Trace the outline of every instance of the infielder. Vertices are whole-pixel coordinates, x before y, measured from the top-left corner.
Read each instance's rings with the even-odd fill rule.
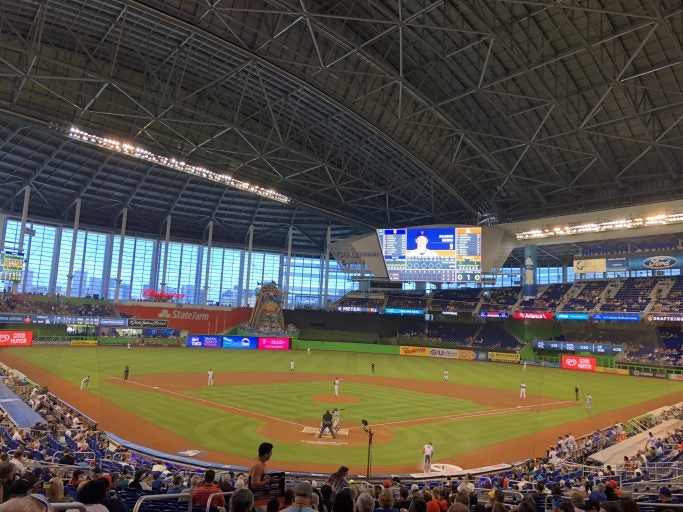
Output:
[[[449,372],[448,370],[444,370],[443,374],[443,378],[444,382],[448,382],[449,380]]]
[[[90,376],[88,375],[82,379],[80,389],[82,391],[87,391],[88,389],[90,378]]]
[[[592,406],[592,397],[590,393],[589,392],[586,396],[585,401],[585,407],[587,411],[590,411]]]
[[[339,396],[339,387],[341,379],[338,377],[337,376],[334,380],[334,395],[335,397]]]
[[[210,368],[207,373],[207,381],[208,386],[213,386],[214,384],[214,371]]]
[[[522,382],[520,385],[520,392],[519,397],[525,399],[526,397],[526,386],[525,382]]]

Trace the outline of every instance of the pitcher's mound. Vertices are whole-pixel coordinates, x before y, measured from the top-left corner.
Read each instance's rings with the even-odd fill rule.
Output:
[[[317,395],[312,397],[313,400],[323,402],[330,404],[341,403],[345,404],[350,403],[356,403],[360,401],[359,399],[354,396],[348,395],[344,395],[334,396],[334,394],[323,394],[321,395]]]

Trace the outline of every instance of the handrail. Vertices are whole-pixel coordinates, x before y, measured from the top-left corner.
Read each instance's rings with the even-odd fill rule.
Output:
[[[170,501],[172,500],[179,501],[179,497],[188,497],[188,512],[192,512],[192,492],[181,492],[183,493],[169,494],[160,494],[144,495],[139,497],[134,506],[132,512],[139,512],[141,507],[144,502],[151,501],[162,501],[166,500]]]
[[[232,495],[234,491],[230,491],[226,492],[218,492],[210,494],[207,500],[206,508],[206,512],[210,512],[211,504],[212,501],[214,497],[219,496],[230,496]],[[227,504],[229,500],[226,500],[226,506]],[[225,508],[228,509],[227,505]]]
[[[65,510],[76,509],[82,512],[87,512],[87,509],[85,505],[79,502],[55,502],[53,503],[49,503],[49,507],[52,511]]]

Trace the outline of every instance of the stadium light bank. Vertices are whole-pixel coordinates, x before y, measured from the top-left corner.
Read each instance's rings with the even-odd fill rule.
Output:
[[[617,231],[638,228],[681,223],[683,222],[683,214],[677,213],[668,215],[663,214],[646,217],[642,217],[601,222],[592,222],[554,227],[547,227],[520,232],[516,233],[517,240],[528,240],[577,235],[587,233],[596,233],[610,231]]]
[[[272,200],[287,204],[291,202],[291,198],[276,191],[236,179],[226,174],[220,174],[202,167],[188,164],[175,158],[155,154],[150,151],[138,146],[112,138],[95,135],[74,127],[70,127],[65,131],[68,137],[112,151],[158,165],[189,174],[221,184],[225,186],[248,192]]]

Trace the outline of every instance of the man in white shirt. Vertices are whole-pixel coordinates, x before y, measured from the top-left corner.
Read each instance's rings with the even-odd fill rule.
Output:
[[[444,370],[443,374],[443,378],[444,382],[448,382],[449,380],[449,372],[448,370]]]
[[[431,472],[431,468],[433,452],[434,450],[431,442],[427,442],[423,447],[423,464],[425,473]]]
[[[520,392],[519,397],[522,398],[526,398],[526,386],[525,382],[522,382],[520,385]]]
[[[213,386],[214,384],[214,372],[210,367],[207,373],[208,386]]]
[[[339,385],[341,380],[339,377],[335,377],[333,384],[334,386],[334,395],[335,397],[339,396]]]

